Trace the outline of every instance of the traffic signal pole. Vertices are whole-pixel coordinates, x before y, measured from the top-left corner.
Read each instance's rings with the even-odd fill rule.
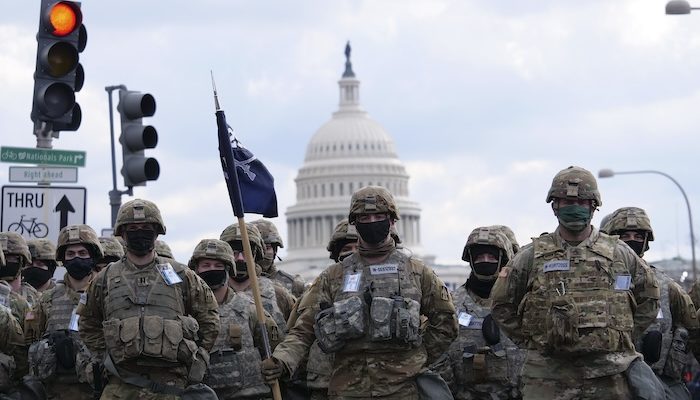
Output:
[[[127,190],[123,191],[118,190],[117,186],[116,169],[115,148],[114,129],[112,92],[115,90],[126,90],[125,85],[116,85],[114,86],[110,86],[104,87],[108,94],[109,109],[110,131],[111,156],[112,168],[112,178],[113,188],[109,192],[109,201],[111,209],[111,227],[114,228],[118,211],[121,206],[121,196],[124,194],[133,195],[133,190],[131,186]]]

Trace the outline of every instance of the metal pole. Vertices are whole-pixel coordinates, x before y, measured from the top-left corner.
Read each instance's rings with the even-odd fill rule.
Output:
[[[115,141],[114,137],[113,110],[112,91],[120,89],[126,90],[125,85],[116,85],[114,86],[110,86],[104,87],[108,94],[109,112],[111,153],[112,173],[112,181],[113,185],[112,190],[109,191],[109,201],[111,208],[111,227],[114,228],[118,211],[121,205],[121,195],[126,192],[123,192],[117,189],[116,172]]]
[[[615,174],[642,174],[649,173],[656,174],[664,176],[669,179],[678,187],[682,194],[686,203],[687,209],[690,228],[692,262],[693,278],[696,283],[697,281],[696,254],[695,251],[695,237],[694,232],[692,215],[690,203],[685,191],[681,185],[674,178],[667,174],[663,172],[654,170],[643,170],[641,171],[630,171],[622,172],[614,171]]]

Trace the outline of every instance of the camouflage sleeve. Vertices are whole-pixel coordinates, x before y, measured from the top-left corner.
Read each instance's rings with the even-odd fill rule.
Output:
[[[303,300],[306,294],[302,294],[297,300],[294,305],[287,320],[287,326],[290,327],[294,325],[298,319],[299,315],[299,307]]]
[[[427,323],[423,337],[423,341],[428,357],[428,364],[431,364],[439,358],[449,347],[458,334],[458,325],[456,317],[456,312],[449,291],[443,282],[430,267],[423,266],[421,281],[422,296],[421,301],[421,313],[427,317]]]
[[[655,321],[658,313],[660,293],[659,284],[651,267],[641,259],[627,246],[622,241],[618,241],[618,245],[615,250],[614,262],[622,261],[628,268],[632,276],[634,287],[632,290],[637,306],[634,315],[634,321],[633,338],[639,337],[646,329],[650,325]]]
[[[28,344],[26,336],[23,335],[22,344],[14,347],[11,353],[15,360],[16,366],[15,375],[21,377],[25,375],[29,372],[28,359]],[[10,307],[13,315],[20,324],[24,334],[24,327],[25,317],[31,310],[28,301],[16,293],[12,292],[10,295]]]
[[[693,304],[700,304],[700,281],[698,281],[693,283],[689,292],[688,293],[690,297]]]
[[[530,245],[522,248],[520,252],[501,270],[491,291],[490,299],[492,300],[492,316],[497,323],[510,339],[521,346],[527,339],[521,332],[521,315],[518,314],[518,308],[527,291],[529,277],[529,273],[534,257],[534,248]]]
[[[32,310],[25,316],[25,336],[27,343],[31,343],[40,339],[45,331],[48,320],[48,316],[50,313],[51,296],[52,290],[48,290],[41,295],[38,301],[35,302]]]
[[[284,287],[284,286],[276,281],[273,281],[273,285],[275,292],[277,303],[285,319],[285,320],[289,319],[291,313],[295,303],[296,303],[296,299],[289,290]]]
[[[185,269],[185,277],[188,281],[187,286],[188,291],[186,309],[189,315],[196,319],[199,325],[199,345],[208,351],[212,349],[218,336],[220,327],[218,304],[209,286],[196,274],[191,269]]]
[[[24,338],[22,328],[20,323],[14,316],[9,308],[4,306],[0,306],[0,351],[6,353],[12,352],[18,347],[24,345]]]
[[[667,284],[668,286],[670,308],[672,316],[672,323],[674,328],[679,326],[685,328],[689,333],[688,344],[690,349],[696,357],[700,357],[700,323],[698,320],[696,308],[690,297],[676,281],[669,280]]]
[[[105,350],[105,345],[103,328],[104,312],[102,299],[104,290],[103,285],[105,269],[99,273],[92,281],[85,293],[84,300],[78,305],[77,312],[80,316],[78,323],[80,338],[93,355],[103,354]]]
[[[284,339],[276,348],[272,356],[281,361],[284,365],[290,376],[294,374],[302,360],[304,359],[315,339],[314,326],[315,317],[319,309],[319,305],[323,303],[330,304],[334,302],[332,294],[334,292],[331,286],[331,275],[337,275],[342,276],[342,269],[339,264],[335,264],[322,272],[305,294],[299,305],[298,310],[299,315],[294,324],[288,326],[289,331]]]
[[[301,276],[297,274],[294,277],[292,288],[292,294],[298,299],[302,296],[305,290],[305,283]]]

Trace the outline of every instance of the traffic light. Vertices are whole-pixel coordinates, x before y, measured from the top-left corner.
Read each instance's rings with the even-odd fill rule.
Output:
[[[121,173],[124,179],[124,185],[128,187],[139,186],[145,186],[147,180],[155,180],[159,177],[160,169],[158,161],[154,158],[144,156],[144,149],[150,149],[155,148],[158,142],[158,135],[156,129],[149,125],[144,126],[141,118],[153,116],[156,110],[156,103],[154,97],[150,94],[122,89],[119,92],[119,104],[117,108],[121,117],[121,134],[119,140],[122,146],[123,163]]]
[[[41,0],[39,28],[37,35],[37,53],[33,102],[31,117],[32,121],[49,123],[53,131],[74,131],[79,128],[81,121],[81,109],[75,98],[75,93],[81,90],[84,80],[84,70],[79,61],[79,53],[83,51],[87,42],[87,32],[82,22],[81,2],[71,1]]]

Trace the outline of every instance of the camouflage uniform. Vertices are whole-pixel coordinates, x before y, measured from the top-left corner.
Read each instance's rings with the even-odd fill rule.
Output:
[[[299,275],[294,276],[282,270],[279,270],[275,264],[275,260],[278,248],[284,248],[283,243],[278,231],[273,223],[264,219],[260,219],[251,222],[260,232],[263,242],[267,245],[271,245],[274,250],[274,255],[270,258],[265,254],[260,263],[262,270],[262,274],[282,284],[291,294],[297,298],[301,296],[305,288],[305,283]]]
[[[527,349],[527,357],[522,373],[524,399],[618,399],[632,396],[624,373],[639,356],[632,342],[633,334],[640,334],[654,321],[658,311],[659,288],[652,271],[620,239],[599,232],[590,226],[591,210],[602,204],[595,179],[590,172],[578,167],[570,167],[556,174],[546,202],[556,199],[558,207],[562,199],[591,200],[587,220],[580,219],[572,221],[564,219],[561,208],[554,209],[561,224],[556,231],[533,239],[533,243],[524,247],[501,271],[491,293],[493,305],[492,314],[503,330],[520,346]],[[577,244],[568,243],[562,238],[560,230],[577,223],[590,230],[589,236]]]
[[[122,398],[177,399],[178,395],[164,393],[202,380],[208,363],[208,352],[214,344],[219,331],[218,305],[209,287],[185,265],[154,255],[153,242],[145,257],[152,256],[152,261],[146,265],[136,266],[128,259],[134,250],[129,249],[127,240],[127,256],[103,269],[94,279],[78,311],[80,318],[80,335],[87,347],[98,359],[105,358],[107,371],[111,360],[121,378],[136,377],[158,383],[159,387],[145,388],[129,384],[115,376],[110,377],[110,381],[102,395],[102,399]],[[129,224],[151,224],[158,234],[165,234],[165,227],[157,207],[150,201],[135,199],[122,205],[117,216],[115,235],[130,237]]]
[[[689,351],[700,358],[700,325],[696,313],[696,309],[690,297],[679,285],[663,272],[651,266],[660,286],[660,306],[656,319],[647,329],[642,336],[636,337],[635,346],[655,373],[666,386],[673,399],[690,399],[690,394],[683,381],[682,374],[691,361]],[[649,249],[649,242],[655,240],[649,218],[644,210],[636,207],[625,207],[615,211],[601,229],[611,234],[620,235],[631,230],[643,234],[645,238],[641,251],[638,255],[642,257],[645,251]]]
[[[8,305],[10,301],[10,293],[11,289],[6,282],[0,280],[0,393],[7,393],[20,377],[16,370],[17,367],[15,357],[16,349],[23,347],[25,341],[21,324],[12,312]],[[0,252],[0,263],[4,263]]]
[[[431,269],[418,259],[409,257],[398,251],[387,230],[382,242],[369,251],[360,251],[329,267],[316,279],[299,305],[299,317],[286,338],[273,353],[276,364],[281,362],[287,373],[295,372],[316,338],[324,351],[335,354],[329,386],[329,397],[333,399],[419,399],[415,378],[444,352],[458,333],[455,313],[448,290]],[[352,195],[349,223],[354,223],[359,214],[386,214],[394,222],[398,216],[393,197],[386,189],[378,187],[366,187]],[[383,262],[369,264],[362,255],[381,250]],[[428,323],[424,335],[420,334],[420,313],[427,317]],[[264,369],[265,375],[274,376]]]
[[[44,292],[25,321],[27,336],[32,342],[29,352],[30,373],[43,381],[51,398],[60,399],[93,399],[93,390],[89,383],[93,378],[87,376],[92,355],[79,337],[78,317],[76,310],[83,290],[77,291],[66,274],[63,281],[59,281],[53,289]],[[71,245],[83,245],[88,249],[93,260],[101,259],[103,252],[95,231],[86,225],[70,225],[63,228],[59,233],[56,257],[59,261],[64,261],[66,248]]]
[[[174,259],[174,257],[171,249],[167,243],[162,240],[156,240],[155,246],[155,250],[158,256],[166,258]]]
[[[59,263],[56,260],[56,247],[49,239],[35,239],[26,241],[29,248],[33,264],[39,261],[48,267],[48,272],[52,277]],[[55,280],[51,277],[48,281],[48,284],[46,288],[41,291],[45,291],[55,287]],[[26,269],[32,267],[28,267],[22,272],[26,274]],[[40,292],[42,292],[38,289],[36,290]]]
[[[226,242],[214,239],[203,239],[196,247],[188,264],[191,269],[198,273],[198,264],[201,259],[217,260],[225,265],[225,278],[220,285],[214,285],[213,289],[217,291],[224,285],[226,292],[223,301],[219,304],[220,330],[214,346],[210,352],[210,363],[205,382],[216,391],[219,399],[264,399],[271,398],[271,391],[264,381],[260,371],[261,357],[265,352],[260,333],[260,325],[256,316],[256,310],[253,300],[245,294],[237,293],[227,285],[228,274],[236,274],[233,250]],[[278,328],[271,316],[266,313],[265,318],[266,329],[273,347],[279,340]]]
[[[448,361],[447,371],[439,370],[448,383],[456,399],[461,400],[483,399],[487,400],[519,398],[519,375],[524,359],[524,353],[508,338],[498,331],[489,333],[484,329],[493,328],[491,313],[491,302],[487,296],[498,272],[496,269],[492,277],[478,278],[473,266],[478,246],[488,246],[498,249],[500,259],[498,266],[504,265],[514,256],[512,243],[502,232],[501,227],[492,227],[475,228],[469,236],[461,259],[472,264],[472,272],[466,283],[458,287],[452,294],[460,328],[458,337],[451,345],[447,353]],[[477,284],[481,296],[475,292]]]
[[[287,326],[286,322],[290,314],[296,300],[290,292],[285,287],[269,278],[261,275],[261,271],[259,263],[263,259],[264,245],[259,231],[253,224],[246,224],[248,235],[254,255],[258,277],[258,282],[263,305],[266,311],[271,314],[282,335],[286,334],[287,330]],[[220,236],[220,240],[227,242],[234,248],[236,245],[241,246],[241,234],[239,226],[236,222],[223,230]],[[252,287],[248,287],[245,292],[252,298]]]

